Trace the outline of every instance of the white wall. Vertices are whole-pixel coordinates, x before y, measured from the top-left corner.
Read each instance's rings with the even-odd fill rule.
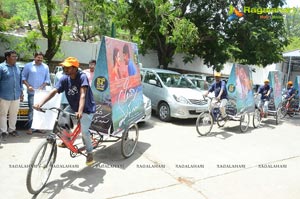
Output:
[[[79,61],[80,63],[84,64],[88,64],[88,63],[91,59],[95,59],[98,55],[98,52],[100,48],[100,42],[94,43],[83,42],[69,41],[62,41],[61,43],[60,50],[61,48],[61,53],[56,53],[58,54],[54,57],[53,61],[61,61],[65,58],[71,56],[76,57]],[[45,39],[39,39],[37,42],[38,46],[40,47],[40,51],[45,52],[47,48],[47,40]],[[2,57],[4,55],[4,51],[9,48],[9,46],[1,45],[0,46],[0,53]],[[12,40],[16,42],[19,40],[20,36],[8,35],[10,37],[14,37],[16,38]],[[18,52],[20,55],[22,59],[22,52]]]

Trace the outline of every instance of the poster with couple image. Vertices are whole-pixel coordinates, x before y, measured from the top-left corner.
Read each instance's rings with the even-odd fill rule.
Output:
[[[254,93],[253,94],[252,83],[252,75],[250,71],[248,66],[239,64],[233,64],[230,75],[226,87],[227,87],[228,95],[229,98],[234,100],[236,104],[237,112],[237,113],[246,112],[253,112],[255,108]]]
[[[280,71],[270,71],[268,75],[268,78],[270,82],[269,84],[272,89],[271,96],[274,100],[275,108],[277,109],[282,100],[282,89],[281,85],[282,75]]]
[[[107,134],[113,133],[115,135],[121,132],[131,124],[136,122],[144,116],[143,95],[140,74],[138,64],[138,51],[137,44],[116,39],[108,37],[103,37],[101,44],[94,75],[92,89],[96,103],[96,113],[94,116],[92,126],[91,128],[100,132]]]

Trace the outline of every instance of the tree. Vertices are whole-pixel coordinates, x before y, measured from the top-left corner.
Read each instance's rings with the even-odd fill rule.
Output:
[[[128,29],[130,32],[132,40],[141,44],[139,49],[142,54],[146,53],[148,50],[153,49],[157,51],[159,62],[165,69],[171,61],[172,63],[172,58],[178,46],[178,51],[182,48],[190,46],[197,37],[195,26],[187,20],[183,18],[182,11],[186,10],[188,5],[187,1],[174,1],[174,2],[163,0],[124,0],[122,1],[117,1],[113,10],[115,18],[113,19],[116,26]],[[176,41],[173,36],[173,32],[179,40],[180,37],[180,45],[176,45]],[[190,37],[187,41],[182,33],[183,31]],[[174,32],[177,26],[178,32]]]
[[[272,0],[256,1],[248,0],[242,1],[234,0],[230,1],[210,0],[176,0],[172,1],[162,0],[123,0],[116,3],[116,19],[118,19],[118,25],[128,29],[131,34],[139,38],[137,41],[141,43],[141,49],[143,53],[151,48],[157,51],[159,62],[165,69],[172,62],[172,58],[175,52],[182,52],[186,54],[184,61],[192,61],[195,56],[203,58],[206,65],[214,67],[216,70],[220,70],[225,62],[230,59],[245,64],[253,64],[265,66],[271,63],[278,62],[281,58],[281,54],[284,47],[288,42],[282,19],[274,20],[262,20],[258,14],[246,14],[243,18],[233,21],[228,20],[228,14],[230,5],[236,6],[265,7],[271,6],[278,7],[283,5],[284,0]],[[273,13],[271,16],[283,15]]]
[[[290,51],[298,49],[300,49],[300,10],[298,7],[294,12],[288,13],[285,18],[285,24],[286,29],[290,42],[290,43],[285,49],[285,51]]]
[[[109,34],[110,28],[109,16],[107,16],[106,5],[104,0],[81,0],[79,1],[75,1],[72,5],[70,20],[75,26],[72,32],[72,39],[81,41],[85,42],[90,41],[100,40],[101,36]]]
[[[34,0],[35,7],[37,15],[38,20],[40,25],[40,30],[43,37],[47,39],[47,49],[45,54],[45,58],[49,64],[56,53],[59,49],[63,34],[63,30],[65,26],[66,28],[69,12],[70,2],[69,0],[65,0],[64,2],[65,4],[61,1],[59,5],[61,5],[62,9],[61,11],[61,15],[57,15],[60,10],[56,8],[56,2],[55,2],[51,0]],[[43,10],[40,8],[46,8],[46,13],[42,13]],[[63,5],[65,5],[66,6],[64,8]]]

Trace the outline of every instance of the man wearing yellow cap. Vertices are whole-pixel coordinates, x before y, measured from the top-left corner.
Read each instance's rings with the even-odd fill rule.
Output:
[[[257,93],[261,94],[261,98],[258,106],[261,110],[262,108],[262,115],[263,117],[267,117],[268,111],[268,106],[270,98],[270,95],[272,91],[272,89],[269,84],[269,80],[267,79],[265,80],[264,81],[264,85],[260,86],[260,88],[259,88]]]
[[[87,155],[86,164],[89,166],[94,163],[93,156],[92,152],[93,148],[89,130],[96,107],[91,88],[90,88],[88,79],[85,73],[78,70],[79,65],[79,61],[74,57],[68,57],[60,64],[63,68],[65,75],[63,75],[57,83],[54,89],[38,104],[34,105],[34,108],[38,109],[41,107],[54,96],[58,93],[65,92],[67,99],[70,105],[64,109],[68,112],[75,113],[77,117],[81,119],[81,126],[83,142],[86,147]]]
[[[205,96],[207,96],[209,92],[214,92],[217,99],[221,101],[220,106],[220,111],[223,118],[226,118],[227,115],[226,114],[227,94],[226,84],[225,82],[221,80],[221,73],[217,72],[216,72],[214,76],[215,78],[215,82],[211,85],[209,89],[204,95]]]
[[[288,81],[287,86],[287,95],[285,99],[288,99],[286,100],[291,101],[294,97],[296,94],[296,90],[293,86],[293,82],[292,81]]]

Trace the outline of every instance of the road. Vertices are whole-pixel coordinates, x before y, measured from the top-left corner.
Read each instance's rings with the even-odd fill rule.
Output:
[[[189,199],[262,199],[270,198],[275,199],[300,199],[300,193],[300,146],[299,115],[294,118],[288,118],[276,125],[274,119],[268,119],[263,122],[260,128],[254,129],[251,124],[247,133],[239,133],[238,122],[228,122],[224,128],[213,127],[213,134],[207,137],[200,137],[197,133],[195,127],[195,120],[176,120],[170,123],[162,123],[153,115],[150,121],[140,125],[140,131],[139,142],[135,154],[126,160],[122,157],[119,142],[104,145],[95,151],[95,159],[98,163],[92,167],[85,167],[85,158],[81,156],[74,158],[70,158],[68,150],[59,148],[56,163],[48,183],[42,192],[36,196],[29,194],[26,188],[25,183],[27,168],[32,155],[37,146],[46,135],[40,134],[27,135],[20,129],[21,136],[17,137],[10,137],[1,146],[0,174],[1,180],[0,186],[1,198],[61,198],[140,199],[180,198]]]

